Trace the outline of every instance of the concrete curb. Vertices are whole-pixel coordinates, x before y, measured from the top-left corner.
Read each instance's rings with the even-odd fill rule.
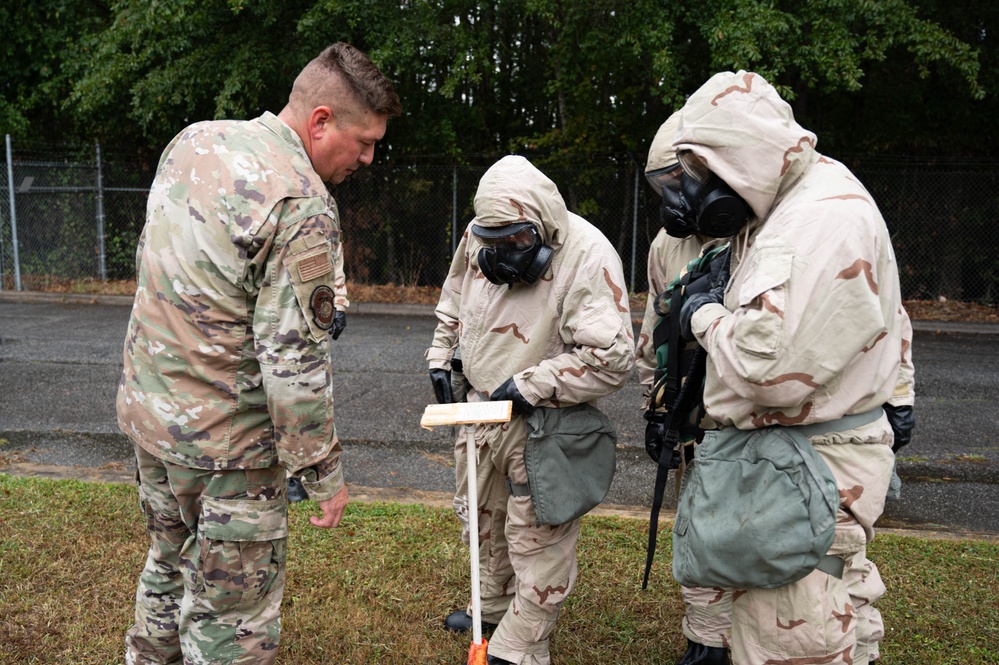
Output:
[[[0,294],[0,302],[32,303],[91,304],[131,306],[134,298],[130,295],[113,295],[77,294],[2,290]],[[399,315],[435,318],[435,306],[404,303],[378,303],[352,302],[347,314],[382,315]],[[943,334],[950,333],[999,335],[999,324],[972,322],[952,322],[921,320],[912,320],[912,326],[915,331]],[[645,312],[631,312],[634,325],[641,325]]]
[[[0,473],[17,477],[34,477],[52,480],[74,480],[135,485],[134,472],[117,468],[92,469],[87,467],[67,467],[33,464],[15,463],[0,467]],[[410,505],[422,505],[435,508],[452,508],[453,495],[449,493],[415,490],[408,488],[388,488],[368,487],[347,483],[350,502],[371,503],[380,502]],[[969,540],[999,543],[999,535],[961,530],[919,529],[878,526],[878,534],[899,535],[934,540]],[[649,522],[649,509],[642,507],[620,506],[611,504],[601,504],[587,514],[588,516],[611,517]],[[665,507],[660,511],[659,522],[668,528],[675,518],[675,511]]]

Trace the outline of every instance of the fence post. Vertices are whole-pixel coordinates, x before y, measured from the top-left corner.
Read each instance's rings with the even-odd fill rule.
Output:
[[[635,280],[636,260],[637,244],[638,212],[639,178],[639,171],[635,163],[635,177],[634,188],[633,211],[633,227],[631,259],[631,277],[630,292],[635,294]]]
[[[103,201],[102,164],[100,147],[99,142],[95,143],[96,151],[96,203],[97,225],[98,255],[98,272],[101,282],[107,282],[106,265],[105,238],[104,224],[105,220]]]
[[[6,153],[8,178],[9,201],[11,217],[11,224],[12,244],[15,275],[15,290],[18,291],[22,290],[18,250],[18,242],[16,222],[16,210],[13,177],[11,136],[7,133],[6,138]]]
[[[457,166],[455,163],[453,166],[452,193],[452,224],[451,247],[451,255],[453,256],[457,248]]]

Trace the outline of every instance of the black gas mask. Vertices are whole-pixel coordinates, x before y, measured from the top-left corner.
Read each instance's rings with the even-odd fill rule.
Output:
[[[511,288],[518,281],[532,286],[545,273],[553,257],[553,248],[544,244],[533,223],[529,222],[521,222],[499,227],[486,227],[472,224],[472,232],[483,245],[478,254],[478,262],[480,270],[491,283],[499,285],[506,284]]]
[[[701,160],[689,151],[681,151],[678,155],[682,169],[680,176],[671,180],[662,187],[661,222],[668,235],[679,238],[687,237],[695,233],[712,238],[725,238],[733,236],[744,226],[748,218],[748,205],[726,183],[708,169]]]

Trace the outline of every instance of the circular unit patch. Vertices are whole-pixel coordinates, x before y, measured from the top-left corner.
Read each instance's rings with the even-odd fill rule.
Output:
[[[334,300],[334,293],[331,287],[324,285],[320,285],[315,288],[310,297],[310,306],[313,316],[313,320],[317,326],[323,330],[328,330],[332,327],[335,315]]]

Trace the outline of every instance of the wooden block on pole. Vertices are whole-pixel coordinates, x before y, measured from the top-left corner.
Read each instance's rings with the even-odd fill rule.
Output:
[[[432,404],[427,406],[420,422],[421,427],[430,430],[436,426],[482,423],[492,423],[507,422],[511,419],[512,411],[512,401],[503,401],[464,402],[448,404]]]

